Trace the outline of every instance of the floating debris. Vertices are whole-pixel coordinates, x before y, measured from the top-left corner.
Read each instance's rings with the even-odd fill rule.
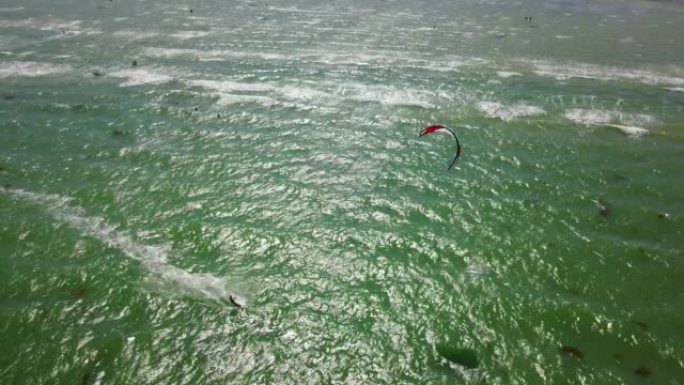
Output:
[[[627,179],[627,177],[623,175],[615,173],[612,176],[612,180],[617,182],[626,181]]]
[[[92,74],[92,75],[96,77],[101,77],[105,75],[101,72],[97,71],[93,71]]]
[[[99,361],[100,357],[99,353],[97,350],[93,350],[89,355],[88,359],[89,357],[90,362],[95,362]]]
[[[85,292],[86,292],[84,288],[77,288],[72,290],[71,289],[71,294],[73,297],[73,298],[77,300],[82,298],[85,294]]]
[[[582,351],[578,348],[570,346],[564,346],[560,348],[561,353],[562,353],[569,356],[573,356],[579,359],[582,359],[584,355]]]
[[[595,202],[597,206],[599,215],[604,218],[608,217],[610,215],[611,211],[610,205],[604,200],[600,198],[599,199],[595,201]]]
[[[670,217],[669,213],[659,213],[658,216],[658,218],[663,219],[669,219]]]

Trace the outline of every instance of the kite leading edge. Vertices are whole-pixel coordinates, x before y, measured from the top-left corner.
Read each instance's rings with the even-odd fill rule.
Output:
[[[453,137],[456,142],[457,147],[455,156],[448,168],[450,170],[456,162],[459,157],[460,157],[461,149],[460,143],[455,133],[449,128],[445,126],[441,125],[434,125],[426,127],[420,134],[419,137],[426,135],[435,133],[439,132],[449,134]]]

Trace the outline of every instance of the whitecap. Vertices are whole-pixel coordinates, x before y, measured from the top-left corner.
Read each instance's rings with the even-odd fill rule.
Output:
[[[678,86],[684,86],[684,77],[657,72],[652,70],[642,69],[633,69],[575,62],[559,63],[551,61],[537,60],[527,61],[525,62],[531,65],[535,74],[542,76],[548,76],[560,80],[566,80],[572,78],[577,78],[592,79],[606,81],[624,80],[641,82],[645,84],[654,85],[660,84]],[[676,74],[682,73],[682,69],[674,69]]]
[[[364,102],[375,102],[383,105],[398,106],[415,106],[425,108],[434,108],[436,102],[440,99],[448,100],[448,96],[431,91],[411,88],[399,88],[391,86],[368,85],[359,83],[353,84],[346,84],[338,88],[337,94],[346,99]]]
[[[456,56],[449,56],[439,60],[427,60],[423,58],[413,57],[407,55],[381,51],[370,53],[340,53],[336,51],[303,49],[291,51],[287,53],[223,50],[207,50],[176,48],[147,47],[142,51],[146,56],[167,58],[178,57],[188,57],[203,61],[221,61],[238,58],[253,59],[259,59],[269,61],[296,61],[312,63],[317,63],[334,66],[339,65],[374,66],[420,69],[438,72],[447,72],[458,71],[460,67],[468,65],[481,64],[487,61],[477,58],[464,58]]]
[[[266,96],[252,95],[239,94],[223,93],[217,93],[215,94],[218,98],[217,104],[226,106],[227,105],[247,103],[255,103],[260,104],[264,106],[272,106],[278,104],[278,101],[272,98]]]
[[[9,28],[22,28],[45,31],[53,31],[55,32],[63,30],[74,30],[79,29],[82,22],[79,20],[68,21],[52,17],[35,18],[31,18],[11,20],[0,20],[0,27]]]
[[[336,83],[332,82],[322,83],[305,82],[280,84],[275,82],[243,82],[231,80],[212,80],[196,79],[184,81],[190,86],[196,86],[219,92],[219,102],[223,104],[229,104],[252,101],[268,105],[276,103],[301,107],[307,107],[333,105],[338,105],[340,101],[347,100],[361,102],[375,102],[383,105],[398,106],[414,106],[426,108],[434,108],[436,102],[451,100],[449,94],[411,88],[399,88],[390,86],[370,85],[358,83]]]
[[[606,124],[606,125],[617,128],[628,136],[637,137],[644,135],[649,132],[647,131],[649,130],[639,127],[622,125],[618,124]]]
[[[155,32],[148,31],[128,30],[118,30],[120,31],[112,32],[112,36],[123,38],[127,40],[139,40],[153,38],[159,36],[159,33]]]
[[[135,86],[147,84],[161,84],[169,82],[173,80],[173,77],[168,75],[149,71],[144,69],[128,69],[110,73],[108,76],[128,79],[119,85],[122,86]]]
[[[199,37],[203,37],[208,35],[212,33],[213,32],[207,31],[180,31],[168,35],[168,36],[181,40],[185,40]]]
[[[523,104],[517,104],[508,106],[500,103],[494,102],[482,101],[477,104],[477,108],[481,111],[484,112],[487,117],[500,119],[506,122],[508,122],[521,117],[543,115],[547,113],[540,107]]]
[[[240,82],[229,80],[189,80],[185,82],[191,86],[197,86],[223,92],[249,91],[260,92],[267,92],[276,90],[274,86],[266,83],[254,83]]]
[[[72,71],[71,67],[67,65],[41,62],[31,62],[12,61],[8,62],[0,62],[0,78],[15,77],[34,77],[43,76],[66,73]]]
[[[152,47],[148,47],[143,50],[144,55],[155,57],[171,58],[176,57],[187,57],[194,58],[201,61],[222,61],[234,58],[254,58],[266,60],[277,60],[281,61],[294,59],[293,55],[287,55],[278,53],[260,52],[221,50],[204,50],[192,49],[174,48]]]
[[[645,114],[625,113],[620,111],[610,110],[582,109],[569,109],[563,115],[568,119],[576,123],[587,126],[608,126],[617,128],[624,133],[630,136],[640,136],[649,133],[647,129],[640,126],[656,124],[656,119],[649,115]]]
[[[496,73],[498,77],[505,78],[507,78],[515,76],[521,76],[521,74],[517,72],[507,71],[497,71]]]

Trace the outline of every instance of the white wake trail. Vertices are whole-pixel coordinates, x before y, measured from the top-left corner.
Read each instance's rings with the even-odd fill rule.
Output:
[[[199,295],[205,298],[227,303],[229,296],[235,293],[229,289],[226,279],[207,274],[200,274],[192,273],[167,263],[170,247],[166,246],[154,246],[141,244],[126,234],[118,230],[103,219],[98,217],[87,216],[84,209],[72,204],[73,199],[53,194],[44,194],[13,188],[0,188],[0,192],[24,201],[39,205],[54,218],[107,245],[120,251],[130,258],[139,262],[156,279],[151,282],[153,286],[157,286],[167,294],[172,290],[174,294],[187,295]],[[245,302],[241,297],[240,302]]]

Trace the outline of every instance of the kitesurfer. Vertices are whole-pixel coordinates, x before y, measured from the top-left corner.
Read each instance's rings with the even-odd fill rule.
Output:
[[[232,295],[229,295],[229,300],[231,303],[233,305],[238,308],[242,308],[242,305],[237,302],[237,300],[236,296]]]

